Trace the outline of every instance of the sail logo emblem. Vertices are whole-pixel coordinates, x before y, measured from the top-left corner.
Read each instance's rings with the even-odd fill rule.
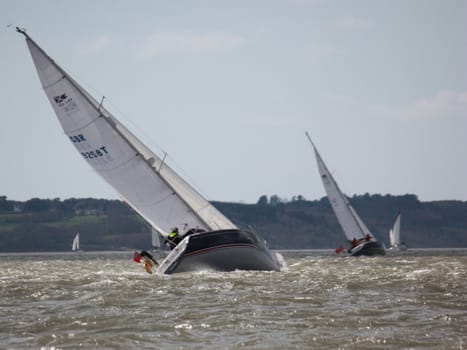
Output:
[[[67,99],[67,95],[65,94],[63,94],[59,96],[55,96],[54,99],[57,104],[59,104]]]
[[[63,108],[65,112],[70,112],[78,108],[76,104],[71,97],[68,97],[64,92],[63,94],[56,96],[53,98],[56,103],[59,107]]]

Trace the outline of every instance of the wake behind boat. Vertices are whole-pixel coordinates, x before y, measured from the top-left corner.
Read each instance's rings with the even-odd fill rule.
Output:
[[[368,256],[379,255],[385,255],[385,250],[382,244],[375,239],[355,210],[350,204],[347,198],[342,192],[331,174],[327,168],[318,151],[307,132],[305,134],[313,147],[318,165],[318,170],[330,203],[338,221],[343,230],[346,237],[351,246],[347,251],[352,256],[359,256],[364,255]],[[340,252],[344,249],[336,249],[336,252]]]
[[[45,53],[29,36],[24,30],[17,28],[18,32],[24,35],[43,88],[68,138],[91,167],[109,183],[138,214],[147,221],[163,240],[171,244],[172,250],[160,264],[144,255],[147,271],[152,272],[152,267],[158,265],[157,272],[166,274],[204,269],[226,271],[237,269],[252,270],[271,270],[276,271],[280,269],[279,261],[266,246],[265,242],[254,233],[241,230],[221,213],[174,171],[165,161],[150,150],[103,106],[103,99],[99,103]],[[175,227],[183,228],[173,237]]]

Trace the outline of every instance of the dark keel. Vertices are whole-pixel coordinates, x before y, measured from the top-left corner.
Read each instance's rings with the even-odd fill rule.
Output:
[[[188,245],[183,255],[166,270],[166,274],[204,270],[224,271],[245,270],[280,271],[280,264],[261,238],[252,232],[243,230],[234,229],[230,230],[211,231],[192,235],[191,234]]]
[[[349,254],[352,256],[384,256],[386,253],[383,244],[377,241],[366,241],[349,250]]]

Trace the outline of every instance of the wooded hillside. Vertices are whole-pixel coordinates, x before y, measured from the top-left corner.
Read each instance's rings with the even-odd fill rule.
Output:
[[[78,199],[42,199],[34,198],[24,202],[14,201],[0,196],[0,252],[25,251],[69,251],[75,232],[80,232],[82,250],[98,250],[141,249],[150,247],[150,229],[143,220],[121,201],[88,198]],[[308,201],[301,196],[296,196],[290,201],[283,201],[276,194],[269,198],[263,195],[256,204],[213,202],[216,207],[239,226],[252,228],[268,241],[269,246],[274,249],[301,249],[334,248],[345,243],[344,234],[338,224],[326,197],[319,200]],[[350,198],[351,203],[376,237],[388,244],[388,232],[398,212],[402,213],[401,238],[410,247],[426,248],[467,247],[467,202],[453,201],[420,202],[415,195],[394,196],[367,194]]]

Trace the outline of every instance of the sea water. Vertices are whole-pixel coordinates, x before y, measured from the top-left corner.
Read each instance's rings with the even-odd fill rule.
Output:
[[[211,272],[185,273],[170,275],[150,275],[132,261],[132,252],[60,254],[4,254],[0,256],[0,349],[73,349],[77,348],[122,349],[467,349],[467,250],[409,251],[403,254],[381,257],[340,257],[329,251],[304,251],[282,252],[287,268],[280,272],[256,272],[238,271],[230,273]]]

